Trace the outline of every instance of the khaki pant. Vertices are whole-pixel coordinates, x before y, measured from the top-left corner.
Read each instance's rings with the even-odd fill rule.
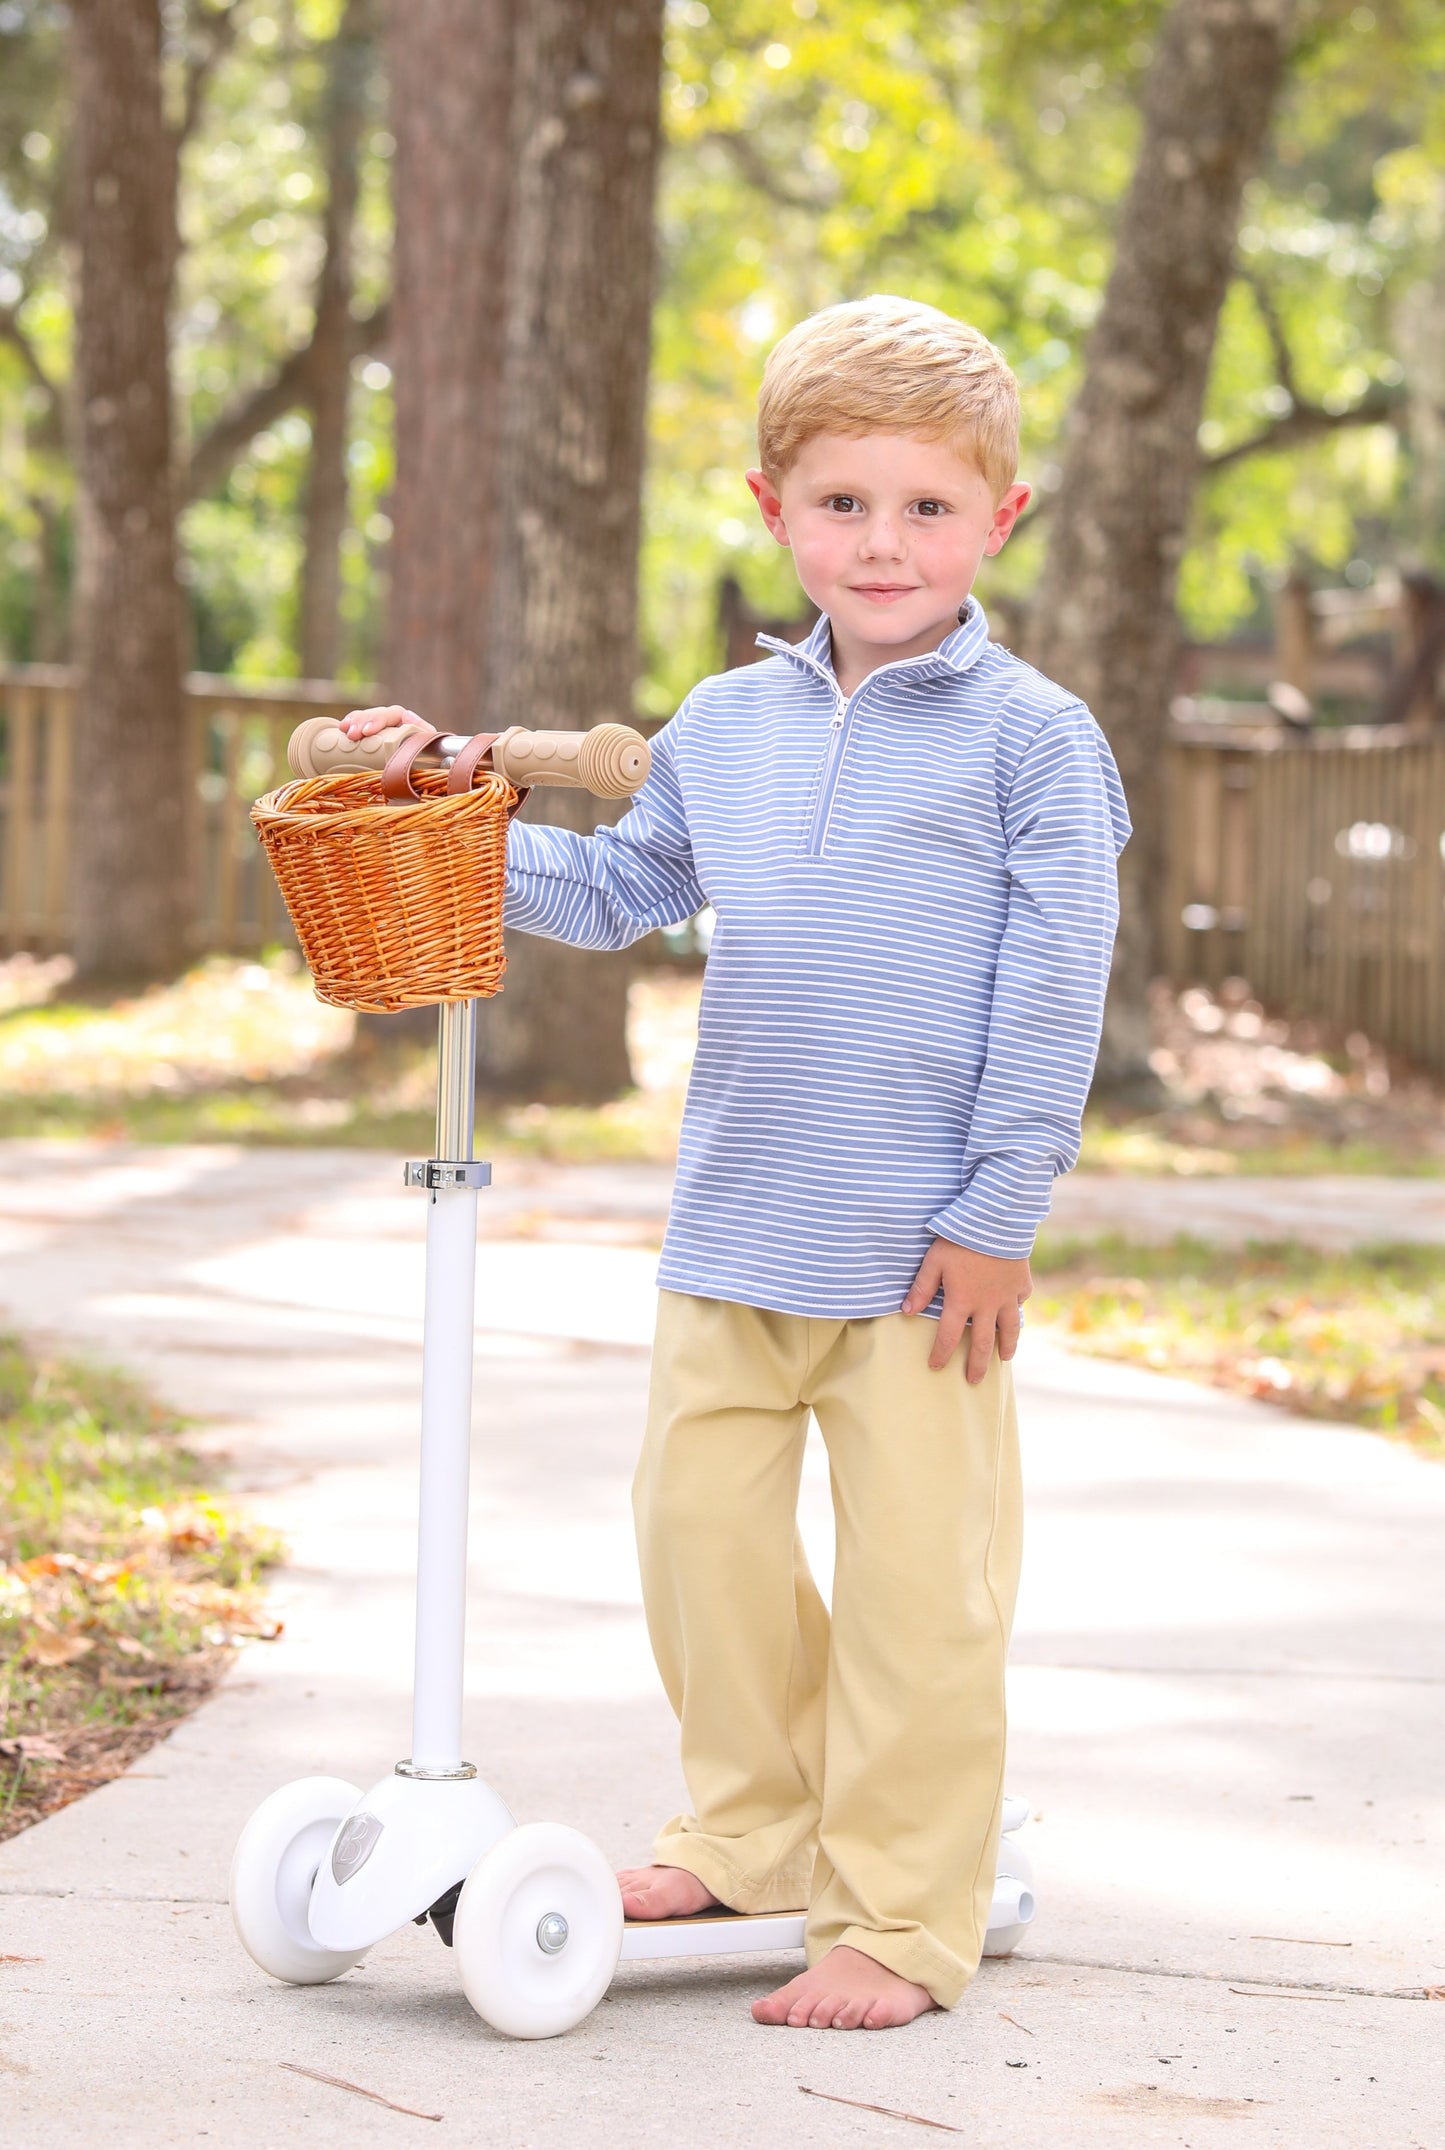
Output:
[[[809,1963],[840,1942],[860,1948],[952,2007],[978,1965],[986,1926],[998,1839],[1005,1737],[1004,1669],[1021,1549],[1021,1504],[1011,1370],[995,1358],[982,1385],[968,1388],[960,1350],[941,1372],[926,1364],[937,1326],[925,1317],[821,1320],[665,1291],[660,1296],[647,1433],[633,1490],[644,1597],[654,1656],[681,1727],[683,1769],[694,1812],[667,1822],[654,1843],[657,1861],[690,1869],[724,1903],[745,1912],[806,1907]],[[795,1523],[808,1411],[814,1412],[829,1455],[837,1542],[832,1621],[811,1578]]]

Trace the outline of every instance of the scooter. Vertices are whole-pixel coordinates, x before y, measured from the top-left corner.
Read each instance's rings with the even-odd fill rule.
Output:
[[[625,1920],[615,1873],[596,1843],[559,1822],[519,1823],[461,1750],[477,1202],[492,1169],[472,1156],[476,999],[440,1003],[435,1156],[405,1164],[405,1182],[427,1198],[414,1697],[411,1754],[367,1791],[335,1776],[304,1777],[270,1794],[245,1825],[231,1862],[229,1898],[237,1934],[253,1960],[276,1979],[301,1986],[335,1980],[406,1923],[431,1924],[453,1952],[468,2002],[493,2029],[520,2039],[548,2037],[573,2029],[599,2004],[621,1961],[797,1949],[804,1943],[805,1914],[711,1912],[660,1921]],[[384,732],[353,744],[331,719],[311,718],[292,737],[288,760],[301,781],[257,803],[256,817],[314,780],[385,766],[388,799],[411,798],[414,773],[446,770],[451,793],[487,771],[519,790],[541,781],[625,797],[646,781],[647,743],[618,725],[578,734],[439,735],[430,728]],[[1007,1955],[1023,1936],[1035,1912],[1030,1858],[1016,1836],[1029,1814],[1027,1800],[1007,1797],[985,1954]],[[301,905],[291,904],[306,953]]]

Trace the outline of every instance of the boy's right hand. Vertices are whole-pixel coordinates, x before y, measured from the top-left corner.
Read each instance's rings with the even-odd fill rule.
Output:
[[[350,739],[355,741],[404,724],[420,724],[426,722],[413,712],[398,705],[350,711],[339,723],[338,728]]]
[[[902,1313],[921,1317],[941,1289],[945,1301],[928,1362],[932,1370],[940,1370],[948,1363],[967,1329],[970,1338],[965,1358],[965,1377],[971,1386],[983,1381],[996,1345],[1000,1360],[1012,1360],[1018,1345],[1023,1303],[1033,1290],[1028,1258],[1005,1258],[988,1255],[936,1236],[901,1306]]]

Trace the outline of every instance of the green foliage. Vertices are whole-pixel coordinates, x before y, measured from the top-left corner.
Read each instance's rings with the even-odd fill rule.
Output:
[[[247,1525],[206,1492],[202,1466],[180,1441],[181,1426],[129,1378],[87,1363],[39,1361],[16,1340],[0,1336],[0,1837],[116,1771],[204,1695],[220,1672],[225,1646],[238,1635],[278,1632],[258,1603],[258,1578],[283,1550],[274,1535]]]
[[[44,0],[8,0],[0,10],[0,653],[40,661],[59,654],[59,633],[69,579],[71,480],[63,439],[60,398],[69,374],[69,311],[62,274],[66,118],[63,79],[64,11]]]
[[[200,124],[187,146],[181,189],[183,252],[178,280],[173,369],[183,432],[192,445],[306,343],[312,326],[326,185],[323,115],[330,45],[340,17],[341,0],[297,0],[291,6],[258,4],[243,9],[240,34],[212,81]],[[294,676],[302,543],[301,513],[311,436],[306,414],[298,408],[258,433],[214,497],[192,506],[182,522],[196,624],[198,668],[257,678]],[[352,516],[344,557],[347,676],[364,679],[376,664],[371,624],[378,497],[390,477],[388,372],[380,362],[361,360],[354,369],[351,448]],[[387,168],[393,145],[381,122],[382,87],[372,82],[373,122],[364,137],[361,196],[352,249],[357,311],[369,311],[388,291],[390,220]]]
[[[1110,264],[1114,218],[1133,165],[1138,87],[1163,10],[1159,5],[997,4],[926,8],[861,0],[682,0],[671,8],[665,96],[671,147],[661,210],[666,273],[659,308],[650,543],[680,577],[726,566],[772,603],[791,585],[734,477],[750,447],[750,406],[768,344],[811,307],[885,287],[971,318],[1005,349],[1024,387],[1023,469],[1045,501],[1058,476],[1062,428]],[[1334,414],[1405,382],[1413,307],[1416,373],[1433,362],[1427,326],[1445,306],[1439,154],[1445,48],[1438,12],[1416,0],[1379,8],[1311,6],[1267,166],[1251,185],[1241,237],[1241,277],[1224,312],[1201,447],[1206,456],[1261,433],[1299,398]],[[1402,424],[1345,428],[1282,452],[1244,459],[1201,487],[1195,541],[1182,567],[1181,609],[1192,632],[1223,635],[1256,610],[1265,578],[1299,557],[1362,579],[1408,550],[1438,558],[1445,482],[1439,445],[1405,431]],[[698,625],[648,559],[649,706],[664,706],[710,658],[704,645],[678,646]],[[1026,521],[980,591],[1025,592],[1038,571],[1041,526]],[[1286,344],[1292,380],[1281,381],[1271,318]]]
[[[669,707],[713,655],[698,635],[706,610],[681,606],[667,571],[709,595],[722,571],[733,571],[755,601],[794,610],[799,600],[790,569],[761,527],[740,478],[754,451],[752,412],[763,361],[774,338],[808,310],[876,289],[892,289],[965,315],[1005,347],[1025,386],[1027,467],[1044,474],[1076,379],[1076,359],[1107,275],[1109,211],[1128,178],[1134,135],[1130,39],[1157,8],[1108,10],[1102,57],[1065,40],[1042,61],[1016,10],[1001,6],[931,8],[872,0],[720,0],[711,9],[690,0],[670,9],[663,100],[671,146],[659,205],[663,276],[658,307],[645,609],[649,707]],[[1000,587],[1017,586],[1035,567],[1028,539],[995,573]]]
[[[1351,1421],[1409,1439],[1428,1454],[1445,1457],[1445,1250],[1407,1243],[1328,1254],[1292,1242],[1228,1248],[1180,1238],[1161,1248],[1114,1239],[1081,1244],[1044,1234],[1034,1260],[1038,1289],[1030,1313],[1062,1329],[1071,1348],[1202,1379],[1312,1417]]]
[[[798,601],[789,561],[763,532],[741,477],[753,453],[752,409],[763,358],[776,334],[807,310],[873,289],[894,289],[968,316],[1003,346],[1025,388],[1024,470],[1045,503],[1058,478],[1062,431],[1111,262],[1114,224],[1138,143],[1137,97],[1167,0],[668,0],[663,98],[668,144],[659,197],[659,261],[643,560],[643,711],[663,715],[717,658],[717,581],[733,572],[758,606],[787,613]],[[1181,611],[1193,632],[1222,635],[1253,613],[1268,579],[1298,558],[1359,582],[1400,561],[1445,566],[1445,446],[1438,416],[1445,331],[1445,19],[1431,0],[1309,0],[1265,167],[1250,186],[1201,436],[1205,459],[1265,434],[1301,402],[1340,420],[1366,397],[1397,397],[1385,423],[1329,429],[1206,475],[1181,583]],[[191,444],[264,382],[310,334],[325,188],[324,95],[341,0],[243,0],[183,158],[174,365],[181,437]],[[58,419],[69,372],[70,302],[61,244],[67,128],[62,9],[44,0],[5,0],[0,7],[0,304],[14,309],[13,333],[0,313],[0,651],[50,655],[69,577],[71,481]],[[269,425],[182,523],[199,666],[257,676],[293,673],[309,428],[299,409]],[[345,673],[375,676],[389,528],[391,378],[382,358],[366,356],[352,369],[351,521],[343,551]],[[390,138],[378,68],[364,143],[355,266],[358,312],[384,299],[388,283]],[[1039,568],[1043,519],[1026,520],[981,592],[1026,593]],[[175,80],[216,15],[212,0],[191,0],[168,61]]]

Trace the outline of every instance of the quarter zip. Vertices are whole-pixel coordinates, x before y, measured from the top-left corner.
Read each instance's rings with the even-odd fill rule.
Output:
[[[843,753],[844,735],[850,706],[835,680],[833,686],[835,706],[830,726],[830,736],[817,791],[815,808],[808,834],[806,854],[818,858],[823,852]]]
[[[849,698],[845,698],[833,669],[806,651],[773,636],[758,635],[758,644],[786,657],[821,680],[828,687],[834,699],[828,746],[823,764],[803,856],[818,858],[824,856],[843,761],[859,703],[866,689],[885,674],[914,668],[925,678],[937,676],[936,655],[899,659],[874,669]]]

